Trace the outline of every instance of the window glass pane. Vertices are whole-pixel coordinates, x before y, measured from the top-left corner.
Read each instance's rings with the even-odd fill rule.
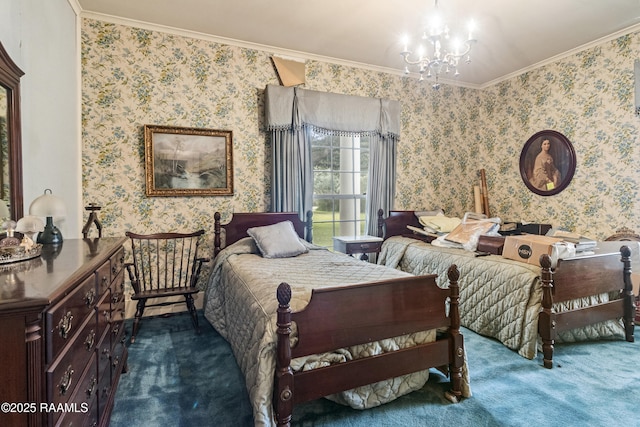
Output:
[[[360,176],[360,194],[365,195],[367,190],[368,178],[368,173],[361,173]]]
[[[324,195],[329,194],[333,194],[332,184],[331,180],[332,172],[326,172],[314,171],[314,194],[319,194]]]
[[[312,147],[312,155],[314,170],[331,170],[331,165],[330,148],[326,147]]]
[[[359,160],[360,164],[359,164],[361,173],[362,172],[368,172],[369,168],[369,152],[367,151],[361,151]]]

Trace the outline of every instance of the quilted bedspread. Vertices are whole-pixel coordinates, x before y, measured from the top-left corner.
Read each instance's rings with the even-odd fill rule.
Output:
[[[365,262],[309,244],[309,252],[292,258],[266,259],[260,256],[252,238],[245,238],[223,250],[217,257],[205,290],[204,311],[205,317],[230,344],[240,368],[244,374],[247,388],[253,407],[255,425],[273,425],[272,405],[273,376],[275,370],[277,287],[281,282],[287,282],[292,288],[291,309],[298,312],[309,302],[312,287],[325,287],[376,281],[401,277],[410,274],[391,268]],[[428,379],[427,370],[355,389],[328,397],[337,402],[361,409],[377,406],[422,387]],[[393,350],[414,344],[434,340],[435,331],[427,331],[380,342],[343,349],[330,354],[325,354],[292,361],[292,369],[310,369],[314,367]],[[466,365],[463,370],[463,397],[471,396]]]
[[[542,286],[540,280],[540,267],[508,259],[495,255],[476,257],[474,253],[462,249],[439,247],[417,240],[404,237],[394,236],[384,242],[378,263],[417,275],[438,274],[437,282],[440,287],[447,287],[446,271],[451,264],[456,264],[460,272],[460,301],[461,325],[482,335],[497,339],[509,348],[515,350],[525,358],[532,359],[536,357],[538,336],[538,316],[542,300]],[[608,338],[624,339],[624,328],[622,322],[612,320],[565,332],[558,334],[556,342],[570,342],[589,339]],[[554,305],[557,311],[577,308],[608,301],[610,297],[607,293],[596,296]]]

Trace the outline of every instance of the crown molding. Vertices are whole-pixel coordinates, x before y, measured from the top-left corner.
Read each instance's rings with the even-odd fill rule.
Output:
[[[479,89],[483,90],[496,85],[500,83],[536,69],[556,62],[581,52],[618,38],[625,35],[640,31],[640,24],[636,24],[614,33],[585,44],[578,47],[541,61],[519,70],[500,77],[499,78],[480,85]]]
[[[305,52],[291,50],[229,38],[218,36],[200,32],[125,18],[95,12],[81,11],[80,17],[133,27],[156,31],[233,46],[265,52],[271,55],[278,55],[293,60],[302,62],[309,60],[334,64],[404,77],[408,77],[403,70],[396,69],[312,54]],[[440,78],[439,83],[454,86],[480,90],[485,90],[500,83],[541,67],[551,64],[580,52],[617,38],[640,30],[640,24],[636,24],[617,32],[544,60],[537,63],[482,84],[473,84]],[[76,0],[68,0],[71,5],[75,4],[82,10]],[[409,78],[417,78],[419,74],[411,73]]]

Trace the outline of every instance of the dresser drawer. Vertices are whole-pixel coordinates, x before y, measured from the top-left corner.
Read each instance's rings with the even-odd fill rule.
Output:
[[[97,398],[85,414],[85,412],[71,412],[65,413],[63,417],[61,417],[55,425],[57,427],[96,427],[98,424],[98,417]]]
[[[96,270],[97,276],[97,289],[99,296],[106,292],[109,287],[111,283],[111,265],[110,261],[107,261]]]
[[[120,341],[126,340],[125,333],[125,327],[123,321],[119,321],[111,323],[111,342],[112,348]]]
[[[56,415],[53,420],[56,426],[86,426],[93,425],[97,420],[97,401],[98,389],[97,366],[95,351],[90,361],[87,365],[68,403],[67,403],[69,410]],[[59,420],[55,422],[58,417],[59,415]]]
[[[100,340],[98,346],[97,352],[98,374],[98,379],[101,384],[103,381],[104,377],[108,377],[107,381],[110,381],[110,363],[112,347],[111,339],[110,334],[111,333],[110,329],[105,331]]]
[[[111,369],[111,381],[113,382],[118,376],[118,375],[123,369],[126,362],[126,354],[127,350],[126,345],[126,333],[123,322],[114,325],[112,329],[112,340],[111,363],[110,361]]]
[[[72,395],[91,357],[95,355],[95,351],[97,343],[97,337],[95,331],[95,322],[93,317],[88,317],[82,327],[81,331],[72,342],[68,346],[64,348],[60,356],[46,371],[47,383],[47,401],[56,404],[68,402]]]
[[[111,272],[111,277],[114,278],[118,275],[119,272],[123,270],[125,261],[125,254],[124,247],[122,247],[110,258]]]
[[[96,374],[96,361],[95,354],[88,366],[82,382],[75,391],[71,401],[75,403],[72,411],[63,413],[62,415],[54,425],[57,427],[76,427],[81,426],[94,427],[98,425],[98,384]]]
[[[101,336],[108,327],[109,323],[111,320],[111,293],[109,289],[102,296],[96,307],[97,319],[97,330],[98,336]]]
[[[60,352],[62,348],[70,342],[78,331],[81,324],[90,316],[93,320],[94,306],[98,298],[97,299],[95,284],[95,276],[91,275],[86,279],[60,302],[51,309],[46,312],[46,325],[50,340],[48,341],[46,359],[48,363],[55,359]]]
[[[99,418],[102,418],[106,407],[110,397],[113,385],[109,374],[102,376],[99,382],[98,397],[98,414]]]
[[[111,286],[111,321],[116,322],[123,321],[125,314],[125,305],[124,282],[124,270],[121,270]]]

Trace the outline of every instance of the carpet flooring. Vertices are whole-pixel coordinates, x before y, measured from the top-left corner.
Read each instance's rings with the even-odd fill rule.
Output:
[[[556,345],[553,370],[543,369],[541,354],[534,360],[527,360],[498,342],[463,329],[473,396],[457,404],[450,404],[442,395],[448,384],[446,378],[434,371],[429,381],[422,389],[382,406],[363,411],[356,410],[322,399],[294,408],[293,426],[371,427],[376,426],[538,426],[640,426],[640,342],[608,341]],[[228,344],[211,326],[199,311],[201,332],[196,334],[187,315],[143,319],[136,342],[129,346],[128,372],[121,377],[111,419],[111,427],[160,426],[253,426],[252,412],[243,378]],[[636,327],[636,337],[640,340],[640,328]]]

